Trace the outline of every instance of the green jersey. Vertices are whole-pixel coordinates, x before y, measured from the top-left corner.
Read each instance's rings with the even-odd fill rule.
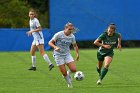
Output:
[[[98,52],[102,55],[104,55],[108,53],[111,53],[112,52],[113,54],[113,50],[118,41],[118,39],[120,36],[120,34],[116,32],[112,35],[114,36],[108,36],[107,32],[105,32],[101,34],[98,38],[98,40],[99,40],[103,43],[101,44],[109,45],[112,47],[109,49],[107,49],[101,46],[101,48],[100,46]]]

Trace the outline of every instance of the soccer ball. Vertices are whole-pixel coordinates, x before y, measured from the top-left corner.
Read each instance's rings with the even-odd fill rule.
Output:
[[[84,75],[83,72],[79,71],[78,71],[74,74],[74,78],[78,81],[80,81],[84,79]]]

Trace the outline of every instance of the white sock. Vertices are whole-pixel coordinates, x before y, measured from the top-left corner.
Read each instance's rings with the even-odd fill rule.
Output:
[[[70,79],[69,75],[68,75],[64,77],[67,83],[71,85],[72,85],[72,83]]]
[[[71,75],[69,74],[71,74],[71,70],[69,69],[68,68],[67,74]]]
[[[31,56],[32,62],[32,67],[36,67],[36,56]]]
[[[46,62],[50,65],[52,64],[50,60],[51,59],[49,59],[47,54],[44,54],[43,57]]]

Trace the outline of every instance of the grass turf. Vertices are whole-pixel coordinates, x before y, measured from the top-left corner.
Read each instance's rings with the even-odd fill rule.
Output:
[[[140,57],[139,59],[140,53],[140,48],[134,48],[132,49],[124,49],[120,52],[117,50],[115,50],[115,55],[108,72],[102,83],[103,84],[99,86],[95,84],[98,78],[98,75],[96,71],[96,61],[97,63],[96,53],[97,49],[93,50],[94,49],[79,50],[80,55],[80,59],[77,63],[76,61],[77,69],[78,70],[82,71],[85,75],[85,79],[82,81],[77,81],[73,79],[73,88],[71,89],[67,88],[67,85],[61,74],[58,70],[57,65],[52,71],[48,71],[48,66],[46,62],[44,60],[39,54],[39,52],[36,53],[37,59],[37,71],[30,71],[26,70],[31,66],[31,61],[29,52],[0,52],[0,93],[52,93],[103,93],[140,93],[139,86],[140,88],[140,72],[139,68],[140,64]],[[51,51],[47,51],[47,53],[54,64],[56,64],[55,63],[52,56]],[[74,57],[74,51],[72,50],[71,52]]]

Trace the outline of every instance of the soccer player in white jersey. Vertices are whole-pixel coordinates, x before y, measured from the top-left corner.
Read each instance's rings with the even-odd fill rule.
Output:
[[[47,54],[45,53],[44,48],[44,39],[42,31],[41,32],[42,29],[38,19],[36,17],[36,12],[34,10],[30,10],[29,13],[30,22],[29,20],[30,27],[30,31],[27,32],[28,37],[29,36],[32,34],[34,39],[32,43],[30,51],[32,62],[32,67],[28,69],[31,70],[36,71],[36,58],[35,53],[38,47],[40,54],[48,64],[49,66],[49,70],[51,70],[54,66],[49,59]]]
[[[70,23],[68,22],[65,26],[63,31],[57,32],[49,42],[49,44],[54,50],[54,56],[53,54],[56,63],[60,70],[60,71],[63,75],[68,85],[68,87],[70,87],[71,89],[72,85],[72,84],[70,76],[70,72],[74,72],[72,73],[76,72],[76,65],[75,65],[73,57],[71,56],[70,52],[70,48],[69,48],[72,43],[74,49],[76,53],[76,59],[75,59],[77,62],[79,58],[78,47],[76,43],[75,36],[72,34],[75,32],[75,28],[72,23]],[[67,65],[69,69],[68,72],[65,66],[66,65]]]

